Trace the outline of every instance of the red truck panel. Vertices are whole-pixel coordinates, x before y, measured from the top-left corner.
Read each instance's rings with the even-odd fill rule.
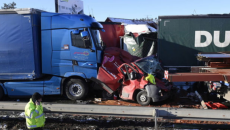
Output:
[[[131,55],[127,52],[119,48],[114,47],[110,47],[105,49],[104,54],[102,65],[99,69],[98,76],[97,74],[97,79],[106,84],[111,90],[116,91],[120,85],[120,83],[118,83],[118,79],[119,80],[122,78],[117,69],[121,64],[126,63],[130,63],[139,58],[136,57]]]
[[[101,22],[101,24],[102,24],[105,31],[106,32],[101,32],[100,30],[101,37],[107,48],[108,47],[116,47],[120,48],[120,36],[124,36],[124,25],[121,25],[121,23],[107,22]]]

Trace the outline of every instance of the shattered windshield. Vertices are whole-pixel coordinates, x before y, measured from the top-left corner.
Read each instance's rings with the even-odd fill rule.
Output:
[[[101,48],[102,46],[102,42],[99,30],[95,29],[90,29],[91,31],[92,36],[94,41],[96,45],[96,46]]]
[[[134,62],[143,72],[144,70],[144,73],[149,74],[154,74],[152,75],[160,74],[160,76],[163,72],[163,70],[156,58],[153,57],[155,56],[148,56],[150,57],[146,57],[141,59]]]

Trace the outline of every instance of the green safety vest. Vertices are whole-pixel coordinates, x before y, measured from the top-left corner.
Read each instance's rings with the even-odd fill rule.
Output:
[[[43,108],[40,102],[40,105],[35,105],[32,100],[31,98],[30,100],[25,107],[25,111],[26,123],[28,129],[31,129],[39,127],[43,127],[45,123],[45,117],[43,112]]]
[[[152,74],[148,74],[147,78],[146,76],[145,79],[146,80],[153,84],[156,84],[155,79],[155,78]]]

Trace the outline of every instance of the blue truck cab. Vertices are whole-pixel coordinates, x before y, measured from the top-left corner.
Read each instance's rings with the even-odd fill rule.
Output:
[[[14,9],[0,10],[0,70],[0,99],[3,95],[7,95],[10,97],[20,97],[31,96],[34,92],[38,92],[43,95],[57,95],[66,94],[69,99],[74,100],[85,98],[90,88],[88,84],[91,77],[97,77],[98,69],[102,59],[102,45],[99,30],[103,29],[103,26],[90,16],[85,15],[67,14],[51,13],[31,8],[26,8],[24,9]]]

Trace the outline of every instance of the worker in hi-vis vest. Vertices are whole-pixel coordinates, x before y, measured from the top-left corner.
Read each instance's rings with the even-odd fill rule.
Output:
[[[43,108],[41,104],[42,98],[42,96],[38,93],[37,92],[33,94],[32,97],[25,107],[25,111],[26,123],[28,129],[42,130],[45,124],[45,116],[43,112]]]
[[[154,75],[150,74],[147,74],[149,75],[145,77],[145,81],[146,80],[153,84],[156,84]]]

